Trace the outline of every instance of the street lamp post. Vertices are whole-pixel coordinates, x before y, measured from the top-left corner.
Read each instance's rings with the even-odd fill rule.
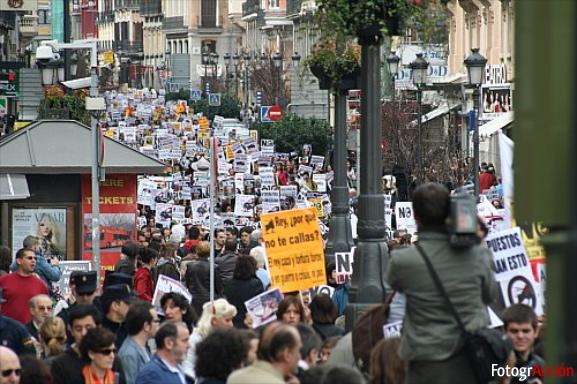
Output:
[[[248,52],[244,54],[244,60],[245,80],[244,84],[245,90],[245,109],[248,110],[249,106],[249,93],[250,87],[249,80],[249,69],[251,58],[251,56]]]
[[[464,61],[468,74],[468,80],[470,85],[473,86],[473,97],[475,114],[474,125],[474,134],[473,138],[474,146],[474,165],[473,169],[474,175],[474,181],[475,197],[478,198],[480,192],[479,179],[479,173],[478,169],[480,161],[479,154],[479,130],[478,121],[480,97],[479,89],[483,81],[485,66],[487,62],[487,59],[479,53],[479,48],[473,48],[471,53]]]
[[[417,88],[418,118],[418,126],[417,139],[418,151],[417,155],[418,161],[418,181],[419,183],[423,182],[422,167],[422,134],[421,130],[422,124],[422,90],[427,82],[427,73],[429,64],[423,57],[423,53],[418,53],[416,59],[410,63],[411,73],[413,83]]]
[[[387,60],[388,67],[389,71],[389,74],[391,78],[392,92],[392,100],[395,101],[396,95],[395,83],[399,68],[400,57],[396,55],[396,51],[391,51],[389,55],[386,60]]]
[[[218,73],[217,74],[218,68],[218,64],[219,56],[216,52],[212,52],[210,55],[210,61],[212,72],[212,76],[213,80],[210,88],[214,87],[217,93],[218,91],[218,77],[217,79]]]
[[[279,106],[279,101],[281,90],[281,78],[282,72],[283,58],[280,52],[276,51],[272,58],[275,67],[277,71],[277,78],[275,104]]]
[[[236,52],[233,56],[234,69],[235,83],[235,94],[237,98],[238,100],[239,98],[238,90],[239,76],[239,72],[240,56]]]
[[[229,69],[231,61],[231,56],[228,52],[226,53],[225,53],[223,57],[225,65],[225,87],[226,93],[229,93]]]

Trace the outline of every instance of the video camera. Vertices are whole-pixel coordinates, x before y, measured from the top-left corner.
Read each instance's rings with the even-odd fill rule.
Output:
[[[450,242],[453,247],[458,248],[466,248],[471,247],[480,243],[480,239],[477,234],[477,216],[476,201],[473,195],[461,192],[451,196],[450,201],[450,217],[449,224]]]

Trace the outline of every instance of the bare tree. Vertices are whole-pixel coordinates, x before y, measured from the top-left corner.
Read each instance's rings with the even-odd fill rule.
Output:
[[[281,67],[277,68],[270,54],[266,54],[266,60],[257,60],[252,63],[250,80],[252,89],[262,92],[262,105],[279,105],[284,108],[290,99],[290,84],[286,84],[285,68],[287,61],[283,61]],[[285,54],[283,57],[287,57]]]

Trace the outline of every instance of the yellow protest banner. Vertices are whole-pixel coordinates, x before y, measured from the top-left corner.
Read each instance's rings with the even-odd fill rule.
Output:
[[[209,121],[207,117],[203,116],[199,119],[199,127],[201,130],[205,130],[209,129]]]
[[[113,64],[115,60],[114,59],[114,53],[111,51],[107,51],[102,53],[102,56],[104,64]]]
[[[302,209],[268,213],[262,215],[261,220],[271,279],[271,286],[280,288],[281,292],[288,292],[302,290],[326,284],[325,258],[324,257],[323,242],[315,208]]]
[[[317,212],[317,216],[322,218],[325,217],[324,209],[323,206],[322,199],[318,198],[312,198],[307,200],[313,204],[313,205]]]

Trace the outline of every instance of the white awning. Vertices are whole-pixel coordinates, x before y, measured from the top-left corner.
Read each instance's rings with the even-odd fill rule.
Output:
[[[452,110],[460,107],[461,105],[460,103],[454,104],[450,106],[446,103],[441,105],[435,109],[429,112],[421,117],[421,123],[423,124],[435,119],[448,113]],[[417,120],[415,118],[409,125],[417,125]]]
[[[479,127],[479,135],[484,137],[490,136],[494,134],[501,129],[509,125],[513,122],[514,118],[514,112],[506,112],[490,121],[486,123]]]
[[[25,199],[30,197],[30,194],[25,174],[0,174],[0,201],[7,200],[12,200]]]

